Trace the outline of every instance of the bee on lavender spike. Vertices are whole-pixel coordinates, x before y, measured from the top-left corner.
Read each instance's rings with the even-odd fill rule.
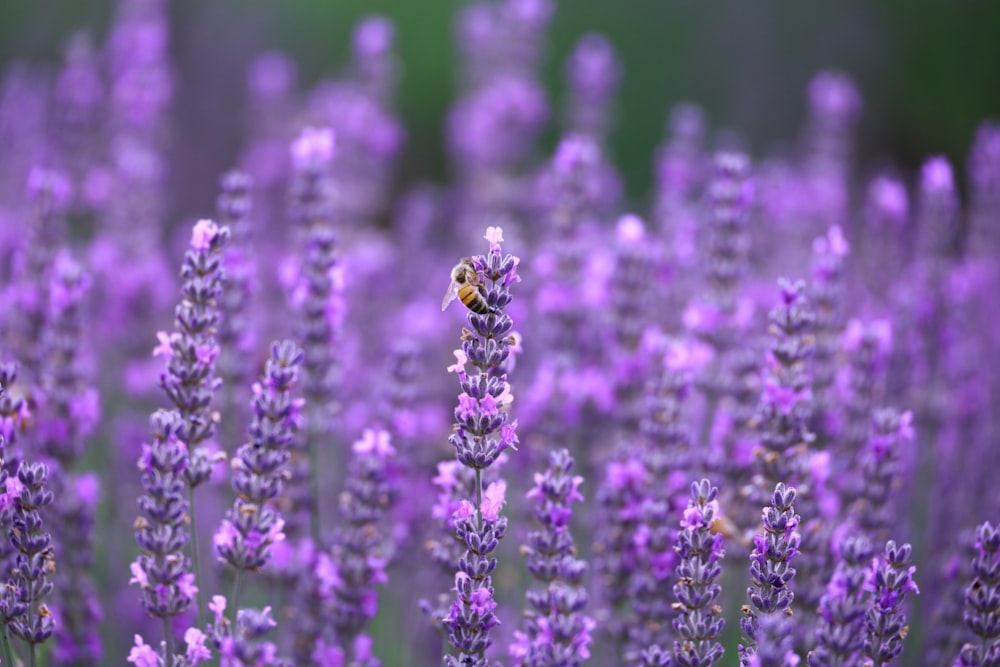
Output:
[[[451,280],[447,291],[442,302],[442,310],[446,309],[449,304],[457,297],[468,308],[475,313],[483,315],[493,312],[488,304],[484,295],[480,289],[480,282],[477,271],[470,259],[465,258],[451,270]]]

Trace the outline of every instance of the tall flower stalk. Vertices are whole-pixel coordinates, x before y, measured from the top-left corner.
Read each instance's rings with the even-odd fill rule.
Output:
[[[182,472],[187,486],[192,556],[195,577],[200,577],[198,534],[194,504],[194,490],[210,477],[213,466],[225,456],[219,453],[213,440],[216,429],[216,419],[213,415],[212,401],[222,382],[215,375],[215,364],[220,351],[216,336],[216,328],[220,318],[219,303],[222,292],[224,273],[222,252],[231,235],[227,227],[219,227],[210,220],[201,220],[194,227],[190,245],[181,268],[181,300],[175,311],[174,332],[157,332],[160,343],[152,354],[166,359],[166,369],[160,376],[160,386],[173,404],[180,421],[180,430],[176,436],[186,447],[187,464]]]
[[[984,667],[1000,665],[1000,590],[1000,532],[988,521],[977,527],[976,534],[975,555],[972,561],[972,571],[973,579],[966,589],[964,620],[967,627],[976,638],[975,642],[966,643],[962,648],[956,667]]]
[[[909,630],[903,608],[904,599],[909,592],[920,593],[912,577],[916,568],[910,565],[911,546],[907,544],[897,547],[896,542],[889,540],[886,545],[884,555],[873,561],[869,575],[868,587],[873,593],[865,616],[864,667],[875,667],[889,664],[902,652],[903,642]]]
[[[750,569],[751,585],[747,591],[750,605],[743,607],[744,617],[740,621],[747,643],[739,646],[740,664],[745,667],[754,663],[750,661],[757,654],[759,638],[758,633],[762,617],[777,614],[790,614],[790,608],[794,595],[790,587],[797,570],[790,563],[798,553],[801,538],[798,529],[800,517],[794,511],[793,503],[796,497],[796,489],[779,482],[775,488],[769,504],[763,510],[763,531],[753,537],[754,548],[750,555]]]
[[[230,600],[235,616],[241,598],[244,575],[261,569],[270,561],[270,545],[284,540],[284,521],[274,504],[282,492],[291,443],[300,427],[303,400],[292,395],[302,360],[302,351],[290,340],[273,344],[261,381],[253,386],[252,418],[248,431],[249,441],[239,448],[233,461],[232,487],[237,497],[232,508],[227,513],[214,537],[214,546],[217,557],[235,569],[233,592]]]
[[[681,522],[681,531],[678,536],[676,549],[678,556],[677,573],[678,583],[674,585],[675,608],[680,613],[673,621],[673,627],[679,637],[673,644],[673,664],[679,667],[711,667],[723,654],[724,650],[718,639],[725,624],[718,601],[721,591],[718,581],[721,571],[721,561],[725,554],[722,544],[724,535],[715,531],[715,522],[719,519],[718,490],[706,479],[692,484],[690,500]]]
[[[548,467],[544,472],[534,474],[535,485],[526,495],[535,502],[534,515],[541,528],[528,533],[528,543],[520,549],[526,558],[529,572],[539,585],[527,593],[528,609],[525,613],[524,632],[517,632],[509,653],[516,663],[525,667],[537,665],[561,665],[577,667],[590,657],[591,632],[596,626],[594,619],[584,613],[589,597],[583,582],[587,564],[576,557],[576,549],[569,525],[572,518],[572,503],[584,501],[578,490],[583,481],[582,477],[572,475],[574,461],[566,448],[550,453]]]
[[[189,465],[188,446],[179,438],[185,423],[176,411],[159,410],[151,416],[152,443],[144,444],[139,463],[144,493],[139,499],[140,516],[135,520],[135,536],[141,551],[131,566],[132,577],[129,583],[139,584],[142,605],[147,614],[162,620],[164,639],[162,650],[166,667],[175,665],[173,619],[187,610],[195,600],[198,591],[189,558],[184,554],[189,541],[189,505],[186,475]]]
[[[519,279],[516,270],[520,259],[501,253],[502,229],[490,226],[485,236],[490,245],[489,253],[471,258],[481,294],[490,311],[484,314],[469,313],[466,318],[471,329],[463,329],[461,355],[455,369],[462,391],[455,411],[456,425],[449,441],[456,451],[457,461],[475,472],[475,498],[463,500],[455,514],[455,533],[465,543],[466,551],[456,564],[455,588],[456,599],[443,623],[458,657],[447,655],[444,662],[449,667],[472,665],[486,667],[485,651],[491,645],[490,630],[498,624],[491,576],[498,565],[493,553],[506,532],[507,519],[499,514],[505,500],[506,483],[499,479],[483,489],[483,473],[492,466],[506,449],[517,447],[516,420],[510,420],[509,411],[513,399],[505,368],[512,343],[512,321],[505,311],[511,301],[510,286]],[[470,364],[475,370],[468,374],[464,364]]]
[[[330,432],[332,417],[336,407],[334,393],[337,381],[337,349],[343,315],[343,277],[337,261],[338,236],[333,223],[333,203],[329,171],[334,151],[334,138],[331,130],[306,128],[291,146],[293,168],[289,214],[293,222],[301,228],[302,240],[299,275],[292,292],[293,305],[300,310],[299,336],[304,352],[304,374],[303,387],[308,409],[305,439],[306,457],[293,456],[293,476],[309,478],[310,498],[300,498],[307,505],[313,542],[319,542],[321,521],[318,501],[319,489],[319,448]]]

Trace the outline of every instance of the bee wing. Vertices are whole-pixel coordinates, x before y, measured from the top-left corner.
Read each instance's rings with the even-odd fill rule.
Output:
[[[449,285],[448,289],[444,296],[442,303],[442,311],[444,311],[448,306],[457,296],[458,289],[459,285],[456,281],[452,280]]]

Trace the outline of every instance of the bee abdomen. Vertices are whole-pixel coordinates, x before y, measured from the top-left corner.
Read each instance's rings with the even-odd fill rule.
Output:
[[[474,312],[483,315],[490,313],[490,308],[486,300],[475,287],[468,285],[464,285],[459,288],[458,295],[464,305]]]

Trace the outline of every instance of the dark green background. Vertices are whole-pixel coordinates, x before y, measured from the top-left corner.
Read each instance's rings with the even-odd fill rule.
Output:
[[[1000,117],[1000,1],[925,0],[797,2],[733,0],[562,0],[552,30],[545,78],[557,110],[563,89],[562,61],[580,34],[597,29],[610,36],[626,66],[614,151],[633,198],[649,190],[651,152],[661,136],[666,109],[676,101],[689,98],[706,106],[713,126],[736,129],[756,154],[788,146],[799,137],[804,111],[804,86],[818,68],[837,66],[856,78],[866,101],[860,129],[860,154],[864,165],[888,163],[913,168],[928,154],[944,153],[962,164],[976,126],[982,119]],[[175,185],[185,188],[186,207],[208,205],[212,200],[216,174],[231,164],[238,146],[243,67],[261,48],[285,49],[299,61],[304,84],[335,72],[343,62],[352,25],[364,13],[381,12],[397,20],[400,52],[405,65],[400,101],[409,134],[403,177],[446,177],[440,127],[453,90],[454,75],[451,15],[462,2],[450,0],[172,0],[174,57],[182,78],[177,101],[177,142],[208,148]],[[110,0],[3,0],[0,4],[0,63],[17,56],[55,64],[64,40],[74,26],[89,26],[102,39],[113,6]]]

